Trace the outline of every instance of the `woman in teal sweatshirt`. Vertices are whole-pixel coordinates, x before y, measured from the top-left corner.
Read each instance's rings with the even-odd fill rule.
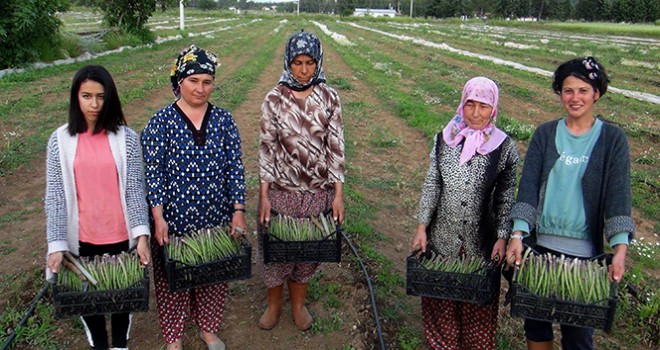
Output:
[[[535,251],[586,259],[603,253],[604,238],[615,251],[609,271],[611,280],[618,283],[623,276],[628,243],[635,233],[631,213],[630,160],[628,144],[624,132],[618,127],[603,120],[593,112],[594,105],[606,92],[609,80],[604,68],[592,57],[569,60],[559,66],[553,75],[553,90],[559,96],[566,113],[566,117],[540,125],[533,135],[526,155],[516,203],[512,210],[513,228],[506,254],[510,263],[520,264],[523,247],[521,238],[529,236],[535,244]],[[525,319],[525,333],[530,350],[552,350],[552,323]],[[561,325],[563,350],[581,349],[593,349],[593,329]]]

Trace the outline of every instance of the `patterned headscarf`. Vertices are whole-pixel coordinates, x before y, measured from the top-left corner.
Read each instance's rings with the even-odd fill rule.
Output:
[[[455,149],[463,141],[463,147],[459,163],[462,165],[468,161],[477,153],[485,155],[497,148],[506,139],[507,135],[495,126],[498,113],[498,105],[499,93],[496,83],[489,79],[484,77],[476,77],[469,80],[464,86],[460,104],[456,111],[456,115],[443,130],[443,138],[446,144]],[[463,111],[464,105],[469,100],[487,104],[493,108],[492,114],[489,122],[480,130],[476,130],[468,127],[464,120]]]
[[[323,55],[323,50],[319,39],[313,34],[306,32],[298,32],[291,37],[288,41],[285,48],[284,69],[280,78],[279,83],[283,84],[296,91],[303,91],[311,86],[326,82],[325,74],[322,69]],[[290,66],[295,57],[301,54],[305,54],[313,58],[316,62],[316,69],[311,79],[305,84],[300,83],[292,74]]]
[[[198,48],[193,44],[188,48],[181,51],[171,68],[170,77],[172,87],[174,95],[178,98],[180,97],[180,83],[188,76],[196,74],[209,74],[215,77],[215,67],[220,65],[216,55],[208,51]]]

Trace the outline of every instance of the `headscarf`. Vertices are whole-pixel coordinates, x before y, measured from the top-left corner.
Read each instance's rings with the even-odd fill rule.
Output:
[[[280,78],[279,83],[283,84],[296,91],[303,91],[311,86],[326,82],[325,74],[322,69],[323,55],[323,50],[319,39],[314,35],[310,33],[301,31],[293,35],[288,41],[285,48],[284,65],[284,69]],[[316,69],[311,79],[305,84],[300,83],[294,76],[291,70],[290,66],[295,57],[301,54],[305,54],[316,60]]]
[[[188,76],[196,74],[209,74],[215,77],[215,67],[220,65],[216,55],[208,51],[198,48],[193,44],[188,48],[181,51],[171,68],[170,77],[172,87],[174,95],[178,98],[180,97],[180,84]]]
[[[448,146],[454,148],[463,142],[463,146],[459,162],[460,166],[468,161],[477,153],[485,155],[497,148],[506,139],[507,135],[495,126],[498,113],[498,105],[499,93],[496,83],[489,79],[484,77],[476,77],[469,80],[465,85],[462,92],[461,102],[457,110],[456,115],[443,130],[443,139]],[[490,105],[493,109],[489,122],[480,130],[476,130],[468,127],[464,120],[463,111],[464,105],[469,100],[484,103]]]

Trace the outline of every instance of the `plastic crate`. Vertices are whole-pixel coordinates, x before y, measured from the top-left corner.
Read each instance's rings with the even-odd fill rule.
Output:
[[[169,258],[167,251],[163,245],[161,249],[164,255],[163,264],[166,278],[168,282],[168,287],[171,292],[236,280],[248,279],[251,275],[251,246],[245,238],[241,242],[240,252],[239,255],[226,259],[216,260],[201,264],[195,265],[190,265],[174,259]]]
[[[101,315],[115,313],[123,313],[141,311],[147,311],[149,307],[149,278],[148,269],[144,268],[144,278],[129,288],[125,289],[104,290],[94,291],[72,291],[65,287],[54,283],[52,288],[54,312],[55,318],[59,319],[82,316]]]
[[[606,304],[588,304],[551,298],[541,297],[531,292],[523,285],[514,281],[513,286],[513,296],[511,304],[511,316],[543,321],[555,322],[560,324],[601,329],[610,332],[615,314],[617,301],[616,296],[616,284],[612,284],[610,295]]]
[[[408,295],[430,297],[442,299],[480,304],[486,304],[498,299],[500,286],[500,271],[498,267],[485,268],[485,274],[481,273],[464,274],[440,271],[427,269],[421,264],[418,256],[414,253],[407,258],[406,282],[406,291]]]
[[[321,240],[307,241],[284,241],[275,236],[271,235],[267,230],[262,227],[260,237],[261,235],[265,263],[292,262],[341,262],[341,240],[342,232],[341,225],[336,225],[335,231],[328,235]]]

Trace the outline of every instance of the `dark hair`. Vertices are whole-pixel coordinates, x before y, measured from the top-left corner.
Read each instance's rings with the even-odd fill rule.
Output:
[[[553,91],[560,96],[564,81],[568,76],[573,76],[581,80],[590,84],[595,90],[599,92],[601,97],[606,93],[609,81],[609,80],[604,67],[597,62],[594,57],[588,57],[570,60],[560,65],[553,74],[553,81],[552,85]]]
[[[86,81],[89,80],[99,83],[104,87],[104,101],[95,126],[93,131],[94,135],[104,129],[115,133],[118,129],[119,125],[126,125],[126,121],[122,111],[121,104],[115,84],[109,72],[103,67],[99,65],[88,65],[77,71],[73,78],[71,89],[70,97],[68,130],[71,135],[87,131],[88,126],[80,107],[78,96],[81,84]]]

